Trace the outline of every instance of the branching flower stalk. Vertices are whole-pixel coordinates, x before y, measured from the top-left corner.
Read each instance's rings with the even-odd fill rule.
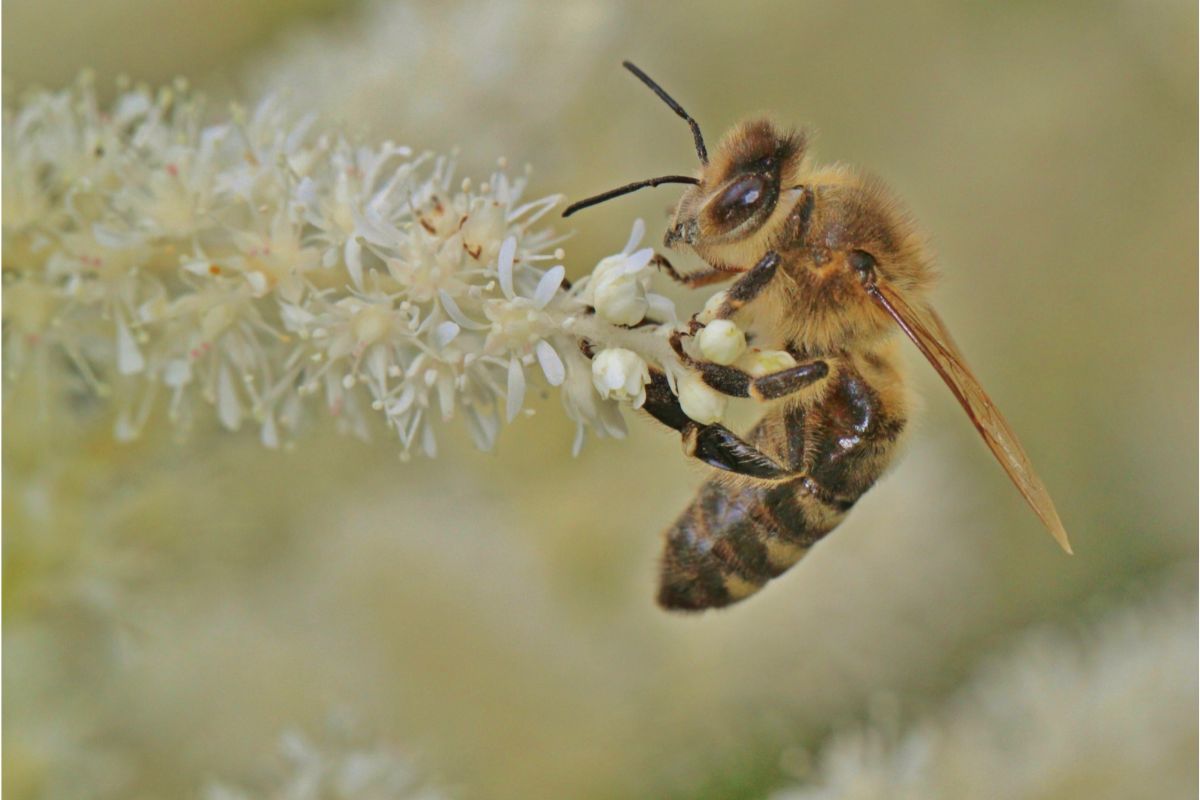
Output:
[[[116,405],[116,437],[136,438],[155,409],[164,405],[174,428],[186,432],[208,408],[231,431],[252,423],[268,448],[291,442],[313,413],[323,409],[349,431],[366,438],[375,414],[398,436],[403,453],[437,454],[435,423],[464,419],[478,448],[491,449],[502,425],[521,413],[530,383],[559,387],[567,415],[577,423],[576,453],[588,427],[601,436],[625,434],[618,403],[641,404],[650,363],[667,372],[673,384],[689,378],[666,339],[676,320],[670,300],[649,291],[651,249],[637,249],[645,227],[638,221],[626,246],[573,286],[565,280],[563,237],[545,222],[560,196],[525,200],[528,175],[512,176],[503,164],[481,184],[455,179],[455,161],[387,142],[372,147],[320,127],[315,114],[296,117],[272,97],[221,122],[207,124],[204,101],[181,84],[156,91],[125,87],[110,108],[102,108],[87,77],[67,91],[34,93],[5,116],[3,156],[4,348],[6,382],[34,372],[50,387],[78,380]],[[690,382],[690,393],[715,401]]]

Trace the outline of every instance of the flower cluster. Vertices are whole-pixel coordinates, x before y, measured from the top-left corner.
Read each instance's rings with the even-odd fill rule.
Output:
[[[117,406],[116,436],[136,437],[156,408],[164,406],[175,428],[187,430],[207,407],[228,430],[254,424],[265,446],[289,442],[315,409],[323,409],[360,437],[369,435],[371,416],[380,417],[399,438],[403,453],[437,454],[435,423],[462,417],[479,448],[490,449],[502,424],[521,413],[530,381],[561,387],[564,407],[578,426],[577,449],[587,428],[616,437],[624,433],[618,400],[641,404],[649,361],[666,370],[673,383],[685,374],[663,335],[676,320],[670,301],[649,291],[651,250],[637,248],[645,229],[639,220],[627,245],[572,288],[565,280],[561,237],[543,222],[560,197],[524,200],[527,177],[512,177],[503,165],[482,184],[454,178],[454,161],[389,142],[371,147],[320,129],[314,116],[295,117],[271,97],[249,112],[236,109],[225,122],[206,122],[204,102],[181,85],[158,91],[126,87],[110,108],[102,108],[87,78],[69,91],[33,94],[5,117],[3,154],[4,352],[9,380],[32,369],[84,382]]]

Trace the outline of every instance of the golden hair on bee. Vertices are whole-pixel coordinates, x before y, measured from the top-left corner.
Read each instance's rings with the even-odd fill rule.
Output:
[[[679,361],[716,392],[767,402],[761,421],[743,438],[718,423],[690,419],[663,373],[653,369],[644,410],[681,435],[686,453],[716,469],[666,535],[658,601],[669,609],[695,610],[727,605],[751,594],[787,569],[835,526],[887,468],[908,420],[908,402],[895,352],[886,340],[899,328],[918,348],[944,380],[1015,485],[1063,549],[1071,552],[1066,534],[1049,495],[1012,430],[974,376],[926,296],[935,276],[929,255],[915,224],[892,193],[878,179],[841,165],[817,166],[809,160],[807,136],[761,118],[739,124],[723,138],[710,160],[698,123],[644,72],[626,61],[624,66],[689,124],[700,163],[696,176],[669,175],[631,183],[570,205],[563,216],[634,191],[669,183],[686,184],[664,237],[665,248],[689,248],[709,265],[706,271],[682,275],[660,254],[654,261],[673,279],[694,288],[735,280],[707,319],[697,317],[670,337]],[[789,358],[766,375],[738,365],[701,360],[687,343],[712,321],[747,318],[761,337],[756,344],[777,349]]]

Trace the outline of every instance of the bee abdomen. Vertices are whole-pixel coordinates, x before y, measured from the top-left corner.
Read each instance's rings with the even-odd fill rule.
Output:
[[[812,545],[839,522],[844,510],[810,496],[802,478],[770,487],[733,489],[716,480],[707,481],[694,501],[667,531],[661,574],[658,602],[667,609],[696,610],[725,606],[749,596],[799,561]]]

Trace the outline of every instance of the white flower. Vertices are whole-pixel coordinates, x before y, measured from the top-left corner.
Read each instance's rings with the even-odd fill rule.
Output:
[[[637,249],[646,227],[638,219],[624,247],[573,286],[567,283],[560,236],[542,222],[561,197],[524,200],[527,177],[510,177],[503,165],[479,184],[454,179],[454,161],[386,142],[367,146],[336,131],[322,131],[314,114],[295,118],[274,98],[207,126],[201,100],[182,89],[128,91],[104,111],[86,81],[66,92],[33,94],[3,127],[5,272],[11,299],[4,307],[5,377],[12,381],[34,366],[58,391],[79,378],[116,405],[116,436],[134,438],[164,399],[173,427],[185,431],[205,412],[232,431],[252,424],[267,447],[287,446],[314,411],[330,416],[343,431],[370,438],[372,411],[399,438],[403,456],[437,453],[436,424],[462,418],[479,448],[491,448],[504,421],[535,412],[525,404],[539,387],[560,387],[565,412],[577,424],[576,449],[588,427],[601,436],[625,435],[619,400],[641,406],[651,363],[671,377],[685,371],[664,336],[677,322],[671,301],[650,291],[652,249]],[[693,390],[688,407],[705,407],[704,390]]]
[[[632,326],[640,323],[651,309],[665,319],[659,321],[674,321],[674,308],[669,299],[649,292],[651,273],[647,268],[654,255],[652,248],[635,249],[644,234],[645,224],[639,218],[634,224],[629,240],[622,252],[602,259],[594,269],[583,295],[584,301],[591,305],[602,318],[614,324]]]
[[[644,283],[638,273],[642,271],[648,262],[651,254],[645,250],[633,256],[620,255],[607,257],[598,264],[593,274],[593,300],[597,313],[610,322],[623,325],[634,325],[642,321],[649,307]]]
[[[720,421],[725,414],[729,399],[707,385],[698,374],[687,372],[678,378],[679,400],[681,408],[688,417],[702,424],[712,424]]]
[[[746,340],[743,332],[732,320],[720,319],[709,323],[701,330],[697,338],[697,342],[701,352],[706,359],[717,364],[726,365],[731,364],[746,350]]]
[[[645,360],[632,351],[622,348],[608,348],[597,353],[592,360],[592,382],[602,397],[628,402],[635,408],[640,408],[646,400],[645,386],[650,380],[649,368]]]

